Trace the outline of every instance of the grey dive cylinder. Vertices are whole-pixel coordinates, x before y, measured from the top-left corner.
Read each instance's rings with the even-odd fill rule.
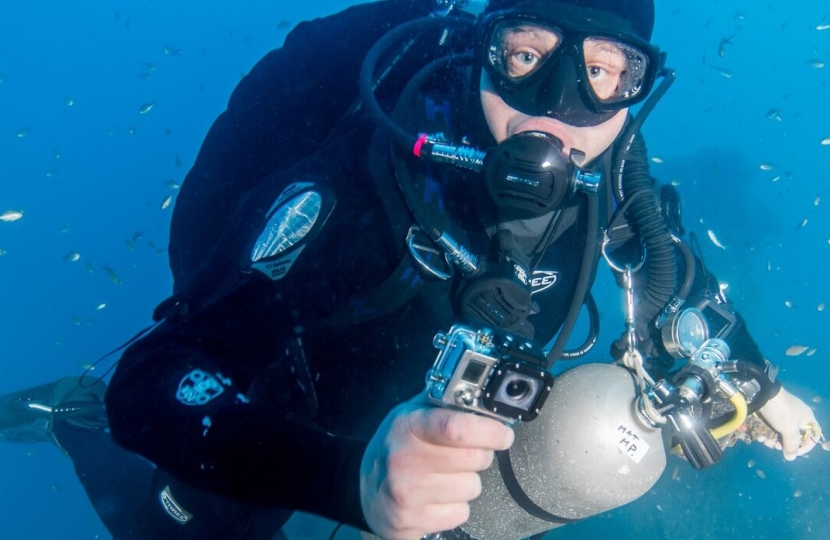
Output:
[[[557,377],[552,390],[538,416],[532,421],[515,425],[515,441],[508,454],[511,468],[521,491],[539,509],[561,519],[557,521],[535,517],[521,506],[507,488],[499,459],[482,474],[482,494],[472,502],[470,519],[458,529],[425,537],[452,540],[518,540],[625,505],[645,494],[657,481],[665,469],[667,452],[662,430],[648,427],[637,418],[635,403],[637,392],[634,377],[627,369],[610,364],[592,363],[571,368]],[[378,540],[377,536],[362,532],[362,540]]]
[[[627,504],[647,492],[661,476],[666,464],[666,448],[661,430],[647,427],[637,419],[635,409],[636,385],[632,374],[624,368],[609,364],[586,364],[570,369],[556,378],[552,392],[538,417],[533,421],[516,425],[516,439],[509,453],[509,460],[520,488],[534,504],[546,512],[564,519],[554,522],[533,516],[520,506],[507,489],[498,459],[482,476],[483,491],[481,496],[472,502],[470,520],[460,528],[471,537],[482,540],[517,540]]]

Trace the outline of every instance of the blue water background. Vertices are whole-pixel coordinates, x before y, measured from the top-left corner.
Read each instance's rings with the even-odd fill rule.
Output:
[[[182,181],[212,120],[221,112],[233,87],[265,52],[282,44],[286,25],[339,10],[352,2],[230,2],[55,0],[38,2],[7,1],[0,9],[0,211],[20,209],[24,218],[0,226],[0,395],[73,374],[150,323],[151,310],[172,287],[165,252],[172,205],[162,210],[162,201],[177,192],[166,183]],[[699,237],[706,260],[748,322],[765,355],[780,365],[784,383],[813,407],[819,420],[830,430],[827,321],[830,313],[817,307],[830,299],[826,268],[830,259],[830,191],[830,147],[819,143],[830,135],[830,69],[815,62],[830,62],[830,30],[818,31],[817,25],[830,23],[830,8],[809,0],[782,2],[722,1],[680,2],[658,1],[655,40],[667,52],[679,78],[644,127],[656,177],[676,183],[683,198],[684,224]],[[830,538],[830,454],[819,450],[791,464],[758,444],[730,449],[720,464],[701,473],[672,457],[662,480],[639,501],[589,521],[555,531],[549,538],[697,538],[768,539]],[[0,445],[0,539],[88,540],[108,537],[75,477],[70,461],[51,445]],[[619,294],[602,268],[597,295],[605,321],[598,359],[622,329]],[[331,524],[300,518],[291,523],[290,538],[326,538]],[[786,357],[785,350],[796,343],[817,349],[813,356]],[[722,58],[717,50],[720,40],[734,34]],[[113,268],[122,284],[115,286],[102,267]],[[710,229],[727,249],[717,248],[706,235]],[[62,260],[72,250],[82,255],[76,263]],[[147,114],[138,113],[145,103],[155,103]]]

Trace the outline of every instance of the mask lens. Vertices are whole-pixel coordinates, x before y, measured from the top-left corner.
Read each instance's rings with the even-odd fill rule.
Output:
[[[537,72],[547,59],[556,49],[562,41],[562,33],[557,27],[542,24],[519,21],[502,21],[496,25],[491,33],[487,53],[487,57],[491,68],[499,75],[512,82],[518,82]]]
[[[556,111],[564,100],[571,100],[567,103],[568,111],[573,109],[573,102],[578,87],[584,104],[593,114],[614,111],[640,101],[650,89],[657,68],[658,56],[648,45],[609,31],[578,27],[562,21],[547,21],[533,18],[513,17],[492,20],[484,41],[486,45],[484,64],[487,71],[496,83],[499,92],[508,104],[528,114],[550,115],[547,111]],[[565,61],[578,71],[566,73]]]
[[[643,90],[646,76],[648,72],[649,56],[635,46],[606,38],[596,37],[588,37],[583,40],[582,48],[583,52],[583,60],[586,72],[586,79],[589,83],[594,94],[600,103],[607,105],[624,102],[637,98]]]

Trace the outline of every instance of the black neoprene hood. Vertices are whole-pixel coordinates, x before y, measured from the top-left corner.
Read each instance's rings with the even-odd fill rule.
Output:
[[[507,9],[516,8],[520,9],[525,5],[533,9],[539,9],[550,10],[553,15],[558,4],[602,11],[612,14],[622,19],[630,24],[632,30],[636,36],[646,41],[650,41],[653,30],[655,13],[653,0],[528,0],[524,1],[510,0],[489,0],[485,13]]]

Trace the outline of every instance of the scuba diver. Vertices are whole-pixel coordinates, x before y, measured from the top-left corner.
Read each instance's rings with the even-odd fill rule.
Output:
[[[391,0],[355,6],[335,15],[295,26],[282,47],[268,54],[243,78],[209,132],[174,207],[169,254],[175,290],[154,312],[155,325],[126,348],[104,397],[109,434],[99,424],[72,428],[95,432],[144,472],[131,512],[159,515],[151,530],[126,519],[116,538],[186,538],[201,526],[200,538],[270,538],[296,509],[392,538],[524,538],[635,500],[660,477],[670,447],[699,469],[714,465],[737,426],[760,417],[787,460],[809,452],[822,437],[811,408],[783,388],[738,314],[684,236],[677,193],[651,179],[641,125],[674,78],[662,52],[650,43],[654,18],[653,0]],[[589,290],[601,259],[614,270],[627,301],[626,330],[611,350],[616,364],[594,363],[551,376],[552,363],[588,355],[599,331],[599,315]],[[26,413],[0,425],[10,432],[45,416],[48,430],[74,459],[59,431],[79,402],[23,392],[2,399]],[[565,348],[581,312],[590,318],[590,333],[576,349]]]

